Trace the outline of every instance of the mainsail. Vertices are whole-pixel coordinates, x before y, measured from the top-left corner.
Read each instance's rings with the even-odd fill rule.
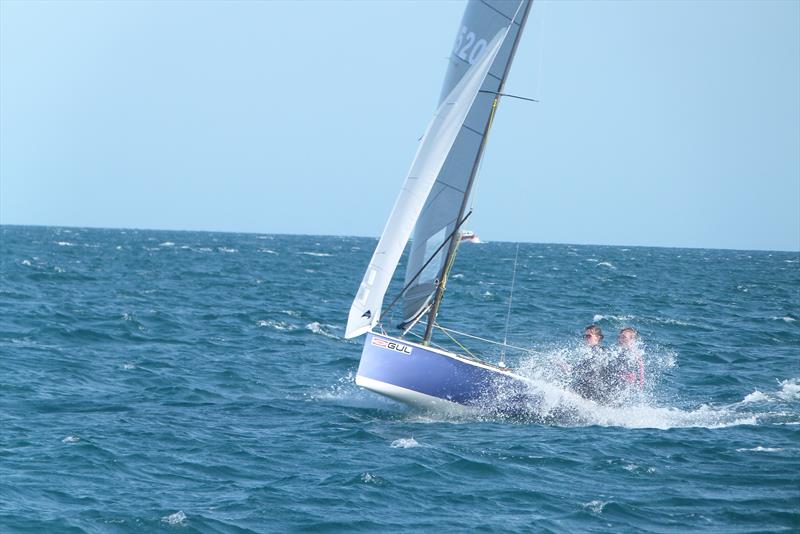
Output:
[[[508,29],[509,18],[504,25],[498,25],[494,33],[476,50],[470,47],[467,58],[472,60],[471,65],[467,62],[461,76],[454,79],[421,140],[416,156],[362,281],[349,313],[345,337],[351,338],[369,331],[379,320],[384,296],[403,250],[437,179],[461,132],[481,89],[485,84],[496,58],[503,47]]]
[[[406,270],[406,289],[403,306],[403,323],[411,324],[427,311],[442,280],[448,259],[454,252],[457,235],[447,245],[441,246],[453,233],[457,226],[461,222],[497,101],[498,95],[502,90],[532,0],[472,0],[464,14],[450,58],[449,65],[442,89],[442,100],[464,78],[498,30],[508,26],[508,34],[493,62],[478,94],[463,124],[423,207],[415,227]]]

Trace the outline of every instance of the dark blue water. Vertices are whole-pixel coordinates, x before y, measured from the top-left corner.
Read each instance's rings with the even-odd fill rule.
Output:
[[[376,240],[360,238],[41,228],[3,226],[0,236],[0,531],[182,532],[387,531],[467,531],[727,532],[798,531],[800,527],[800,257],[795,253],[522,244],[509,329],[509,342],[533,350],[509,355],[511,363],[532,374],[549,360],[574,353],[582,326],[595,320],[612,336],[624,324],[640,329],[645,343],[649,382],[643,397],[616,409],[585,404],[581,424],[538,424],[483,416],[474,418],[415,413],[358,388],[353,381],[362,341],[342,339],[345,317]],[[507,242],[462,246],[440,318],[445,325],[495,339],[503,337],[515,246]],[[468,346],[494,360],[498,350],[467,339]]]

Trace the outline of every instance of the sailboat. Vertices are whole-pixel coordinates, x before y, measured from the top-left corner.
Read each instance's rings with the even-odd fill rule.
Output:
[[[356,379],[358,385],[401,402],[424,409],[450,409],[477,406],[499,393],[520,390],[527,381],[502,364],[494,364],[471,355],[432,346],[431,338],[451,267],[455,258],[461,227],[469,216],[468,201],[499,101],[504,96],[503,88],[533,0],[470,0],[458,29],[445,78],[438,108],[420,141],[416,155],[349,311],[345,338],[366,335]],[[384,297],[402,254],[411,239],[403,290],[390,306],[401,303],[403,316],[399,336],[388,335],[382,322]],[[409,340],[410,334],[418,334],[420,341]]]

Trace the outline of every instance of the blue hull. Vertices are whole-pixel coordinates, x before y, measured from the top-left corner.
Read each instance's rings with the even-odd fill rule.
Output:
[[[454,354],[387,336],[367,333],[356,380],[357,384],[399,401],[422,408],[479,407],[497,398],[500,393],[506,398],[524,393],[526,381],[508,370],[483,362],[471,360]]]

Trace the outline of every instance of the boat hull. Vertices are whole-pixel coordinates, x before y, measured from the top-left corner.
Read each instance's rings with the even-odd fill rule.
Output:
[[[466,358],[444,351],[379,334],[367,333],[356,380],[356,384],[383,395],[418,408],[427,409],[460,409],[480,407],[492,402],[501,394],[505,398],[523,391],[525,387],[524,379],[503,368]]]

